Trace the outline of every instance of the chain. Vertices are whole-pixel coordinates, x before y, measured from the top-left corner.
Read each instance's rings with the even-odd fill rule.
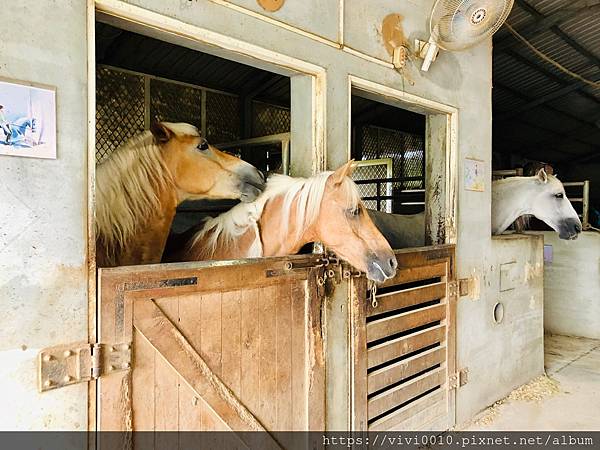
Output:
[[[377,286],[374,281],[369,281],[369,286],[371,301],[371,305],[373,309],[377,308],[378,304],[376,296],[377,290]]]

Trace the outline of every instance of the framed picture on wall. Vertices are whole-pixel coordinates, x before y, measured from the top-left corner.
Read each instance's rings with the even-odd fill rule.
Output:
[[[31,83],[0,78],[0,155],[55,159],[57,155],[56,132],[56,88]]]

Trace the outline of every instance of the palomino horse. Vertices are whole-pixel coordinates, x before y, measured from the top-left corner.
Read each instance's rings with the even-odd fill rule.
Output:
[[[511,177],[493,182],[492,195],[492,234],[497,235],[504,231],[519,217],[523,215],[532,215],[543,221],[553,229],[558,232],[561,239],[575,239],[582,230],[582,225],[576,212],[567,198],[564,187],[560,181],[555,176],[547,174],[543,168],[535,176],[527,177]]]
[[[297,253],[305,244],[319,241],[362,272],[366,272],[369,279],[382,282],[395,275],[397,263],[394,253],[385,239],[377,229],[367,214],[356,186],[349,176],[353,168],[353,160],[333,172],[325,172],[310,178],[293,178],[281,175],[274,175],[269,178],[265,191],[255,203],[237,205],[228,212],[207,221],[202,228],[187,244],[178,256],[177,260],[233,259],[264,256],[283,256]]]
[[[233,156],[224,153],[209,145],[194,126],[188,124],[163,122],[153,124],[150,131],[143,132],[118,149],[97,168],[96,207],[97,266],[107,266],[158,263],[161,259],[168,233],[178,205],[186,199],[240,199],[247,202],[254,201],[264,188],[264,177],[255,167]]]

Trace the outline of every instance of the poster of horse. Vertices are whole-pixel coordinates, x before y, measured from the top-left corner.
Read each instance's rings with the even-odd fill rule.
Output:
[[[55,89],[50,87],[35,85],[29,83],[0,79],[0,155],[56,159],[56,110]]]

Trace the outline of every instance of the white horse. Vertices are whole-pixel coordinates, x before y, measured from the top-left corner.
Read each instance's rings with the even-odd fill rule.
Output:
[[[533,177],[512,177],[492,182],[492,233],[496,235],[501,234],[519,217],[525,215],[532,215],[543,221],[559,233],[560,239],[576,239],[582,228],[578,215],[567,198],[563,185],[555,176],[549,175],[542,169]],[[394,249],[416,247],[424,245],[425,224],[424,213],[412,215],[401,215],[369,210],[369,214],[377,227]]]
[[[532,215],[541,220],[558,232],[560,238],[568,240],[575,239],[582,230],[582,225],[578,216],[571,203],[567,198],[564,187],[560,181],[555,176],[547,174],[543,168],[533,177],[511,177],[493,182],[492,189],[492,234],[497,235],[503,232],[519,217],[523,215]]]

